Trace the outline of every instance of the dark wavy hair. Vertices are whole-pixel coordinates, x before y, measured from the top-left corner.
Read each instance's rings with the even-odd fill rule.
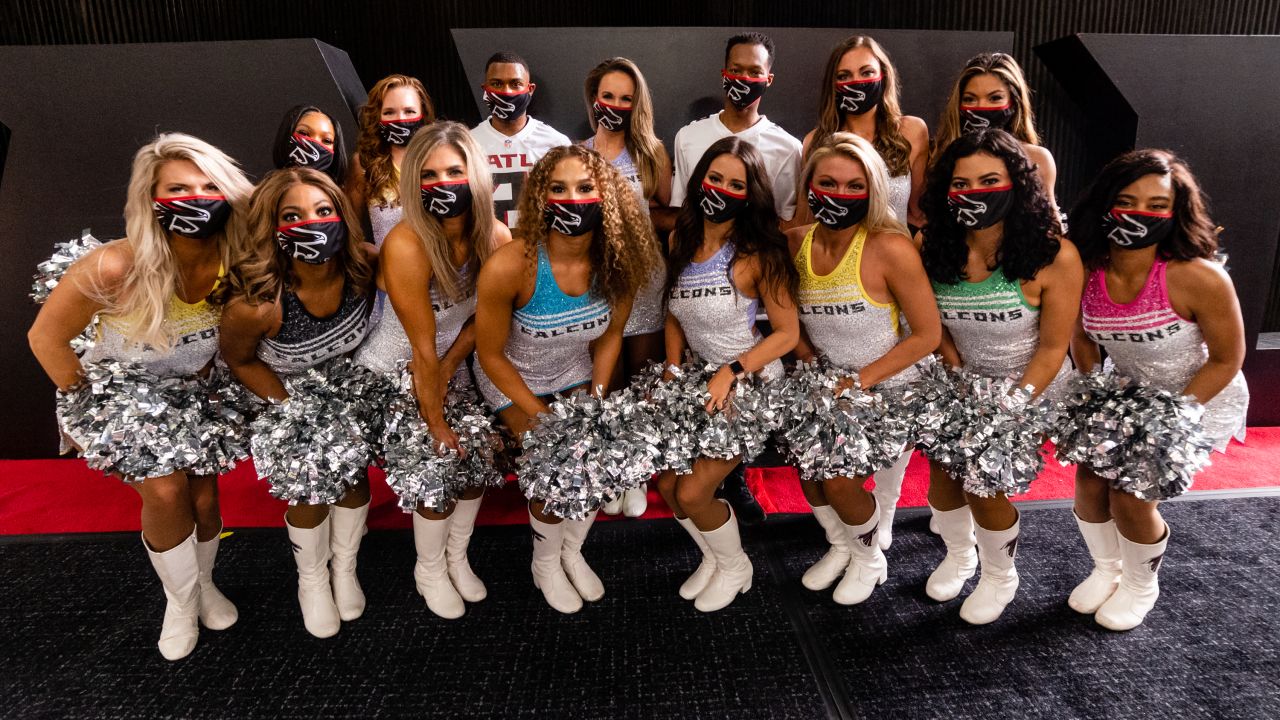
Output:
[[[341,126],[335,117],[313,105],[302,104],[295,106],[286,112],[277,130],[272,152],[273,166],[279,170],[289,166],[290,141],[301,118],[305,115],[313,112],[326,116],[334,127],[334,137],[333,160],[325,173],[341,186],[345,180],[348,161],[348,153],[346,148]]]
[[[1002,160],[1010,177],[1014,195],[1012,207],[1004,219],[1002,239],[991,269],[1001,268],[1010,280],[1031,280],[1042,269],[1052,263],[1060,248],[1058,215],[1048,200],[1034,164],[1027,157],[1020,142],[1004,130],[991,129],[963,135],[949,144],[930,170],[920,204],[927,218],[922,248],[923,263],[930,278],[938,282],[952,284],[968,278],[964,269],[968,259],[967,229],[956,221],[948,206],[948,195],[957,160],[983,152]]]
[[[1208,214],[1208,200],[1188,165],[1171,151],[1159,149],[1143,149],[1126,153],[1108,163],[1078,201],[1069,214],[1069,236],[1076,246],[1086,267],[1094,269],[1108,265],[1111,245],[1103,229],[1102,218],[1112,209],[1117,195],[1126,187],[1147,174],[1169,175],[1174,190],[1173,207],[1174,230],[1157,246],[1157,255],[1166,260],[1213,259],[1218,251],[1217,229]]]
[[[747,178],[747,204],[734,220],[729,237],[734,244],[736,255],[759,258],[763,284],[776,299],[781,292],[794,297],[798,289],[798,275],[789,253],[787,239],[780,229],[770,182],[762,157],[752,143],[731,135],[712,144],[698,162],[689,178],[684,203],[677,216],[668,263],[666,288],[669,293],[684,269],[688,267],[704,238],[703,213],[700,206],[701,186],[711,164],[718,157],[725,154],[733,155],[745,164]]]

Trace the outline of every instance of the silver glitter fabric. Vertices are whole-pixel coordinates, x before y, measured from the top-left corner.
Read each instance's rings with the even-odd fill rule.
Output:
[[[501,486],[505,480],[495,464],[495,453],[502,449],[502,441],[473,386],[451,383],[444,403],[445,420],[458,437],[462,453],[438,445],[420,414],[413,388],[411,374],[405,369],[400,374],[399,392],[386,407],[382,442],[387,482],[397,496],[399,507],[408,513],[422,506],[442,513],[462,491],[472,487]]]
[[[838,477],[852,478],[867,477],[897,461],[901,455],[909,433],[909,422],[893,413],[885,397],[879,393],[864,391],[856,384],[856,375],[820,359],[813,363],[800,363],[782,384],[783,406],[788,409],[780,435],[794,464],[803,479],[817,481]],[[850,376],[855,380],[855,386],[836,391],[838,386]]]
[[[412,358],[412,347],[402,323],[395,312],[385,291],[378,291],[369,334],[353,356],[358,363],[382,373],[396,373],[399,366]],[[440,290],[438,284],[433,279],[429,289],[436,330],[435,343],[437,358],[442,358],[453,345],[468,320],[474,316],[476,301],[475,289],[471,286],[461,299],[451,299]],[[464,268],[462,279],[464,286],[470,285]]]
[[[901,175],[888,178],[887,188],[888,202],[896,218],[905,225],[908,221],[909,202],[911,191],[911,174]]]
[[[257,356],[278,374],[283,375],[303,372],[332,359],[352,352],[363,342],[369,330],[371,298],[344,286],[341,303],[335,312],[325,317],[317,317],[309,312],[293,291],[285,290],[281,295],[281,325],[274,337],[264,337],[258,345]]]
[[[72,264],[102,244],[86,228],[80,237],[64,242],[56,243],[54,252],[50,258],[37,265],[37,272],[33,280],[30,296],[34,303],[43,304]],[[71,346],[76,355],[81,356],[94,344],[96,335],[94,330],[99,318],[95,316],[81,334],[71,340]]]
[[[384,409],[399,393],[393,382],[343,357],[339,357],[317,367],[282,378],[290,398],[284,402],[270,404],[252,422],[252,450],[259,479],[269,480],[271,494],[292,504],[331,504],[341,499],[349,488],[363,478],[369,465],[381,454]]]
[[[1108,479],[1112,487],[1147,501],[1168,500],[1190,490],[1195,475],[1209,464],[1214,441],[1203,432],[1202,420],[1206,409],[1189,396],[1180,397],[1170,391],[1133,380],[1112,372],[1097,372],[1074,379],[1055,441],[1059,460],[1087,467],[1100,477]]]
[[[224,415],[210,397],[219,378],[159,377],[139,363],[109,360],[84,366],[84,381],[69,393],[58,392],[57,413],[61,430],[77,443],[89,467],[133,481],[164,476],[184,469],[194,475],[213,474],[228,469],[247,455],[235,439],[244,435],[237,431],[229,438],[217,437],[236,423],[238,419]]]
[[[666,269],[665,263],[659,263],[649,280],[639,289],[633,303],[632,309],[624,329],[624,337],[647,334],[662,331],[664,327],[665,313],[662,302],[664,290]]]
[[[531,499],[545,501],[545,512],[562,518],[579,520],[628,489],[637,487],[655,472],[652,427],[649,412],[636,393],[625,390],[602,399],[582,391],[556,399],[538,419],[538,424],[521,437],[522,452],[517,461],[517,473],[521,490]]]
[[[746,297],[733,284],[731,274],[736,251],[732,242],[726,242],[711,258],[702,262],[692,262],[684,269],[669,293],[668,310],[679,322],[689,347],[695,355],[718,365],[730,362],[756,345],[763,338],[755,327],[760,300]],[[783,377],[783,367],[781,361],[774,361],[760,371],[760,375],[768,381]]]
[[[705,408],[710,396],[706,385],[721,365],[694,360],[681,366],[676,378],[665,382],[661,381],[662,369],[658,365],[646,372],[637,382],[637,394],[647,396],[657,415],[661,440],[658,470],[670,469],[680,474],[690,474],[694,461],[700,457],[727,459],[739,457],[748,462],[761,452],[770,434],[781,428],[787,414],[781,382],[749,376],[735,384],[724,409],[710,414]]]
[[[1088,337],[1105,349],[1117,372],[1138,382],[1176,394],[1180,393],[1208,359],[1208,351],[1198,324],[1177,315],[1168,297],[1166,274],[1167,262],[1156,261],[1143,288],[1132,301],[1122,304],[1113,302],[1106,288],[1105,270],[1099,269],[1091,272],[1082,300],[1082,323]],[[1202,429],[1216,450],[1223,451],[1233,437],[1244,441],[1249,392],[1243,373],[1237,372],[1229,384],[1204,406]]]
[[[376,202],[369,202],[368,211],[372,232],[372,240],[375,245],[380,248],[391,230],[400,222],[403,216],[403,209],[397,200],[386,205],[381,205]]]

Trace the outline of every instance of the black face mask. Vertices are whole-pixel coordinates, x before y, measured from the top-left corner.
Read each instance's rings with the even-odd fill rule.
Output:
[[[1126,249],[1140,249],[1155,245],[1167,238],[1173,229],[1173,213],[1155,213],[1132,210],[1113,209],[1102,217],[1102,224],[1107,237],[1113,244]]]
[[[815,218],[825,226],[837,230],[849,228],[861,222],[869,212],[869,194],[851,195],[829,193],[809,186],[807,198],[808,204]]]
[[[706,218],[714,223],[722,223],[734,219],[746,206],[748,202],[746,195],[735,195],[724,189],[712,186],[704,181],[701,188],[701,194],[700,207]]]
[[[1006,129],[1013,116],[1013,108],[1011,102],[999,107],[960,106],[961,127],[964,134],[989,129]]]
[[[437,218],[444,219],[460,216],[470,209],[472,202],[472,197],[468,180],[450,182],[439,182],[420,185],[421,197],[424,210]]]
[[[956,222],[967,229],[978,230],[990,227],[1003,220],[1012,207],[1014,196],[1012,185],[998,187],[948,192],[948,205]]]
[[[722,86],[726,95],[732,104],[740,110],[744,109],[760,99],[768,87],[768,78],[753,78],[744,76],[732,75],[726,72],[722,72]]]
[[[884,91],[883,79],[881,75],[874,78],[859,79],[836,83],[835,92],[837,103],[837,108],[840,112],[855,115],[862,115],[874,109],[882,100]]]
[[[506,121],[513,120],[525,114],[532,98],[532,92],[528,90],[515,93],[502,93],[488,89],[484,89],[484,101],[489,108],[491,116]]]
[[[153,198],[153,210],[157,220],[163,230],[194,239],[206,239],[222,230],[230,216],[232,208],[223,196],[192,196],[161,198]]]
[[[421,117],[391,121],[385,120],[379,121],[378,132],[382,140],[392,145],[407,145],[412,136],[417,130],[426,125],[425,119]]]
[[[597,199],[575,201],[548,199],[544,214],[544,220],[548,229],[569,236],[580,236],[594,231],[602,222],[601,201]]]
[[[292,257],[303,262],[317,265],[325,263],[335,256],[345,244],[347,237],[346,225],[337,215],[324,218],[298,222],[276,228],[276,239],[279,246]]]
[[[598,100],[593,103],[592,111],[596,124],[610,131],[621,131],[629,124],[633,108],[608,105]]]
[[[332,164],[334,156],[333,151],[315,139],[294,132],[289,141],[289,148],[288,157],[290,166],[308,168],[323,172],[327,170]]]

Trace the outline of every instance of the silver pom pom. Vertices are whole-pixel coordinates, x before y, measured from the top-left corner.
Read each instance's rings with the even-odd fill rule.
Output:
[[[1200,422],[1204,409],[1195,399],[1140,383],[1111,372],[1096,372],[1074,379],[1063,420],[1058,426],[1057,455],[1061,461],[1086,466],[1116,488],[1146,501],[1166,500],[1181,495],[1191,487],[1195,475],[1210,463],[1212,444],[1203,434]]]
[[[960,434],[962,427],[960,423],[961,414],[958,402],[960,392],[957,373],[952,370],[937,356],[929,355],[917,363],[918,377],[907,386],[900,396],[899,415],[909,419],[909,437],[916,447],[927,454],[933,447],[953,442]]]
[[[109,360],[84,366],[84,381],[69,392],[58,392],[57,409],[62,431],[79,443],[82,456],[90,467],[135,481],[168,475],[178,471],[202,466],[206,458],[203,442],[203,380],[181,377],[158,378],[139,364]]]
[[[582,519],[605,503],[648,480],[655,471],[655,425],[653,417],[634,391],[625,390],[602,399],[581,390],[566,398],[557,398],[538,419],[538,424],[521,437],[522,452],[516,462],[520,488],[528,498],[545,502],[545,512],[566,519]]]
[[[49,259],[38,264],[36,273],[33,279],[30,297],[37,304],[43,304],[60,281],[72,264],[103,244],[92,235],[88,229],[84,229],[81,236],[66,242],[55,243],[54,253]],[[93,327],[96,317],[87,328],[71,341],[72,350],[78,355],[83,355],[95,342]]]
[[[412,389],[412,375],[405,369],[400,374],[399,393],[386,408],[382,445],[385,456],[386,481],[397,496],[399,508],[410,513],[421,505],[441,513],[464,490],[474,487],[501,486],[504,480],[496,465],[495,454],[502,449],[502,440],[473,387],[458,387],[451,382],[444,403],[445,420],[458,437],[463,453],[438,445],[419,413],[418,404]]]
[[[259,478],[270,480],[272,495],[291,503],[330,504],[339,501],[350,487],[364,477],[368,467],[379,453],[384,410],[398,392],[390,381],[345,357],[341,357],[283,380],[290,397],[286,402],[270,404],[252,423],[252,450]]]
[[[907,441],[909,425],[906,420],[890,412],[890,406],[882,393],[859,390],[856,375],[820,359],[813,363],[800,363],[782,386],[785,406],[791,411],[780,434],[802,479],[818,481],[836,477],[867,477],[897,461]],[[853,386],[844,387],[852,377]]]
[[[208,377],[200,381],[199,396],[202,420],[199,439],[204,457],[191,471],[196,474],[220,474],[228,471],[251,456],[251,441],[250,422],[266,406],[263,402],[240,384],[223,364],[215,364]]]

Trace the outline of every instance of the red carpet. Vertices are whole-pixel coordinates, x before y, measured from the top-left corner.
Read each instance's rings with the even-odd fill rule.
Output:
[[[78,459],[53,460],[0,460],[0,534],[71,533],[139,530],[140,500],[135,492],[122,483],[90,470]],[[1250,428],[1247,444],[1233,443],[1226,454],[1215,453],[1212,466],[1197,478],[1194,490],[1249,488],[1275,485],[1280,461],[1280,427]],[[281,527],[285,503],[272,499],[247,463],[220,480],[222,514],[227,527]],[[763,506],[772,513],[810,512],[791,469],[750,470],[747,478]],[[514,524],[526,522],[524,498],[513,484],[487,494],[479,522],[486,524]],[[368,524],[375,528],[410,528],[410,516],[399,509],[379,470],[373,472],[373,503]],[[1052,461],[1022,500],[1062,499],[1072,497],[1073,471]],[[916,507],[926,505],[927,465],[918,454],[908,467],[900,507]],[[670,515],[655,490],[651,490],[648,517],[665,517]]]

